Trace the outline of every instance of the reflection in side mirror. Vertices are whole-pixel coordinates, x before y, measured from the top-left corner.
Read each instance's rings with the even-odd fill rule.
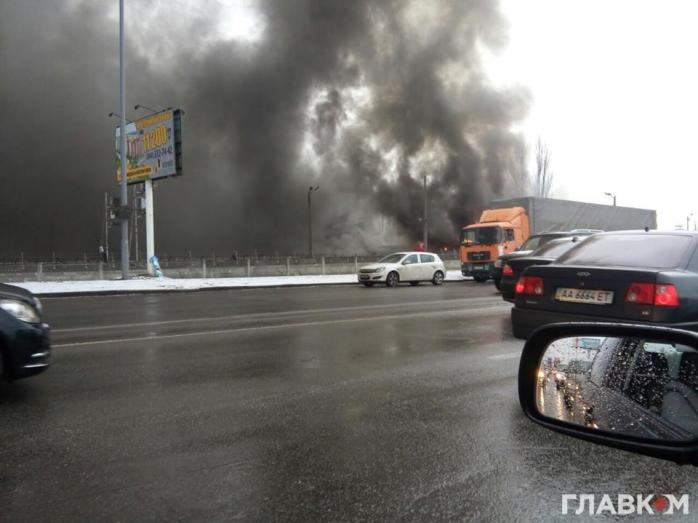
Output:
[[[540,357],[535,388],[535,407],[541,415],[554,421],[580,426],[588,430],[606,432],[661,442],[683,442],[698,439],[698,352],[696,348],[667,339],[647,336],[640,332],[638,336],[569,336],[548,341]]]

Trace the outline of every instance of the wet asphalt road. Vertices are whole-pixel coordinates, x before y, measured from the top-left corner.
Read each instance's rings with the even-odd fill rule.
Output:
[[[443,520],[518,521],[559,519],[562,493],[691,494],[691,510],[698,501],[698,474],[693,469],[571,440],[535,426],[521,415],[516,394],[516,372],[522,343],[510,336],[509,309],[488,285],[466,283],[393,289],[341,286],[56,299],[43,300],[53,330],[55,365],[42,376],[0,388],[0,520],[9,521]]]

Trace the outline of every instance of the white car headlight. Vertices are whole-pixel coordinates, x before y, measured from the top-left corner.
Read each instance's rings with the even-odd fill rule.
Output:
[[[27,323],[39,323],[40,321],[39,315],[35,309],[29,305],[23,302],[14,300],[0,300],[0,308],[16,318]]]
[[[375,272],[378,273],[383,272],[385,269],[385,267],[379,267],[375,269]]]

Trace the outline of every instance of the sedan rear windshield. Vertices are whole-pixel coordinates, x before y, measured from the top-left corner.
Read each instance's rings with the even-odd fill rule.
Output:
[[[558,258],[557,263],[568,265],[608,266],[668,269],[682,267],[685,263],[687,252],[692,240],[689,236],[652,234],[614,235],[595,235],[584,241],[583,244]]]
[[[564,236],[562,235],[542,235],[540,236],[533,236],[526,240],[521,246],[518,250],[527,251],[531,251],[539,248],[546,244],[550,241]]]
[[[572,248],[579,244],[580,240],[573,242],[570,238],[569,240],[552,242],[546,244],[535,251],[531,256],[537,256],[549,258],[557,258],[568,252]]]

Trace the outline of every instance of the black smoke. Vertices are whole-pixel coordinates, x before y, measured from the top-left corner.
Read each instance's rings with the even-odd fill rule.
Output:
[[[127,85],[128,105],[175,106],[184,108],[184,177],[159,182],[156,189],[157,252],[161,254],[259,252],[302,252],[306,244],[306,191],[311,184],[321,186],[313,199],[317,251],[350,253],[378,249],[383,244],[411,244],[422,236],[423,176],[428,178],[430,233],[435,242],[453,244],[459,226],[472,220],[492,197],[515,194],[523,142],[512,127],[526,115],[528,93],[494,89],[483,72],[480,49],[504,46],[506,25],[495,2],[489,0],[421,1],[270,0],[252,3],[264,25],[261,39],[253,43],[216,37],[221,12],[217,2],[200,2],[200,10],[176,10],[187,2],[129,1],[128,8]],[[118,24],[114,2],[103,0],[28,1],[0,3],[0,111],[3,121],[0,137],[0,256],[66,254],[95,251],[101,242],[103,191],[115,193],[113,125],[106,114],[118,110]],[[144,114],[128,111],[130,119]]]

